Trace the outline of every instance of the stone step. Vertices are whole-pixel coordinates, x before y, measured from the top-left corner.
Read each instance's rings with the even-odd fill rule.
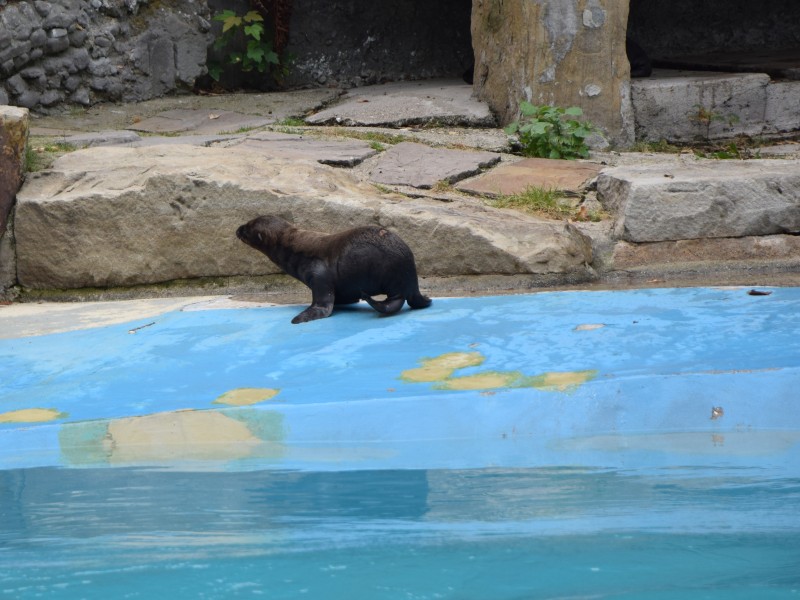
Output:
[[[360,225],[376,224],[395,230],[414,251],[420,274],[435,276],[490,274],[537,274],[564,273],[578,277],[591,277],[592,243],[570,224],[543,221],[517,212],[490,208],[473,199],[448,203],[380,194],[374,186],[361,182],[349,171],[321,165],[315,160],[277,158],[242,144],[224,148],[180,145],[135,148],[121,147],[90,148],[66,154],[55,162],[50,170],[32,175],[18,193],[15,220],[18,283],[30,289],[62,289],[137,285],[203,277],[263,275],[280,272],[266,257],[242,244],[235,236],[237,226],[261,214],[279,214],[303,228],[334,232]]]
[[[657,242],[703,238],[726,238],[800,232],[800,160],[710,160],[684,164],[615,167],[600,173],[597,186],[599,198],[609,212],[615,215],[613,233],[616,238],[630,242]]]

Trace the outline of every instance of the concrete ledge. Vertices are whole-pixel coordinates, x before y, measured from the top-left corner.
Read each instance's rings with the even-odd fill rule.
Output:
[[[666,140],[680,142],[703,141],[728,138],[740,135],[758,136],[764,132],[770,77],[765,74],[704,73],[672,71],[656,71],[650,79],[635,79],[631,81],[631,99],[634,106],[636,141],[653,141]],[[700,110],[705,111],[706,121],[702,117]],[[781,112],[776,108],[772,108],[773,113]],[[773,104],[778,100],[776,95]]]
[[[632,242],[654,242],[702,238],[723,238],[800,232],[800,160],[752,160],[747,161],[701,161],[694,164],[673,167],[653,166],[612,168],[601,173],[598,179],[598,194],[607,209],[616,215],[613,232],[616,238]]]

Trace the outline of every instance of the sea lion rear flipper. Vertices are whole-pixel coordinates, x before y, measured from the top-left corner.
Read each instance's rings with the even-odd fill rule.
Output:
[[[403,306],[405,300],[402,296],[398,297],[388,298],[386,300],[382,301],[375,300],[368,295],[362,293],[362,298],[375,310],[383,314],[393,314],[399,311]]]
[[[418,291],[408,299],[409,306],[413,309],[419,309],[428,307],[432,304],[432,300],[426,296],[423,295]]]

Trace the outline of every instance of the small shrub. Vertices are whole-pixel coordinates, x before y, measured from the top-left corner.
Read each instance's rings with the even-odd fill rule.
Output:
[[[545,105],[539,107],[523,100],[520,104],[521,118],[505,128],[505,132],[510,135],[516,134],[522,148],[522,154],[526,156],[556,159],[588,158],[589,150],[584,139],[595,130],[592,124],[577,120],[583,113],[579,107],[564,108]]]
[[[251,11],[241,16],[231,10],[227,9],[213,16],[213,20],[222,22],[222,34],[214,43],[213,48],[218,51],[226,49],[230,49],[227,56],[227,64],[238,67],[243,72],[257,71],[262,74],[268,71],[278,80],[286,74],[278,55],[274,50],[272,40],[266,33],[262,16],[256,11]],[[225,67],[222,63],[215,62],[209,65],[209,74],[211,78],[218,82]],[[244,45],[244,52],[232,49]]]

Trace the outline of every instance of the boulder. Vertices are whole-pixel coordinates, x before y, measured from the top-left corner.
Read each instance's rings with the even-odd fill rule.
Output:
[[[25,152],[29,128],[29,113],[28,109],[9,106],[0,106],[0,238],[6,230],[8,216],[14,201],[15,196],[22,182],[24,170]]]
[[[597,186],[600,199],[608,210],[615,215],[614,234],[617,238],[631,242],[654,242],[686,239],[740,237],[800,232],[800,160],[708,160],[686,165],[666,166],[617,167],[600,172]]]
[[[279,272],[267,258],[242,244],[233,234],[238,225],[260,214],[277,213],[302,227],[334,232],[358,225],[377,224],[396,230],[414,250],[421,275],[552,273],[587,275],[592,258],[590,242],[571,225],[542,221],[516,212],[489,208],[472,199],[450,203],[380,194],[373,186],[358,181],[350,172],[321,165],[312,159],[284,159],[254,154],[252,148],[236,146],[227,148],[174,145],[145,148],[110,147],[82,149],[59,158],[50,170],[32,175],[20,191],[15,221],[18,281],[25,287],[39,289],[124,286],[207,276],[259,275]]]

